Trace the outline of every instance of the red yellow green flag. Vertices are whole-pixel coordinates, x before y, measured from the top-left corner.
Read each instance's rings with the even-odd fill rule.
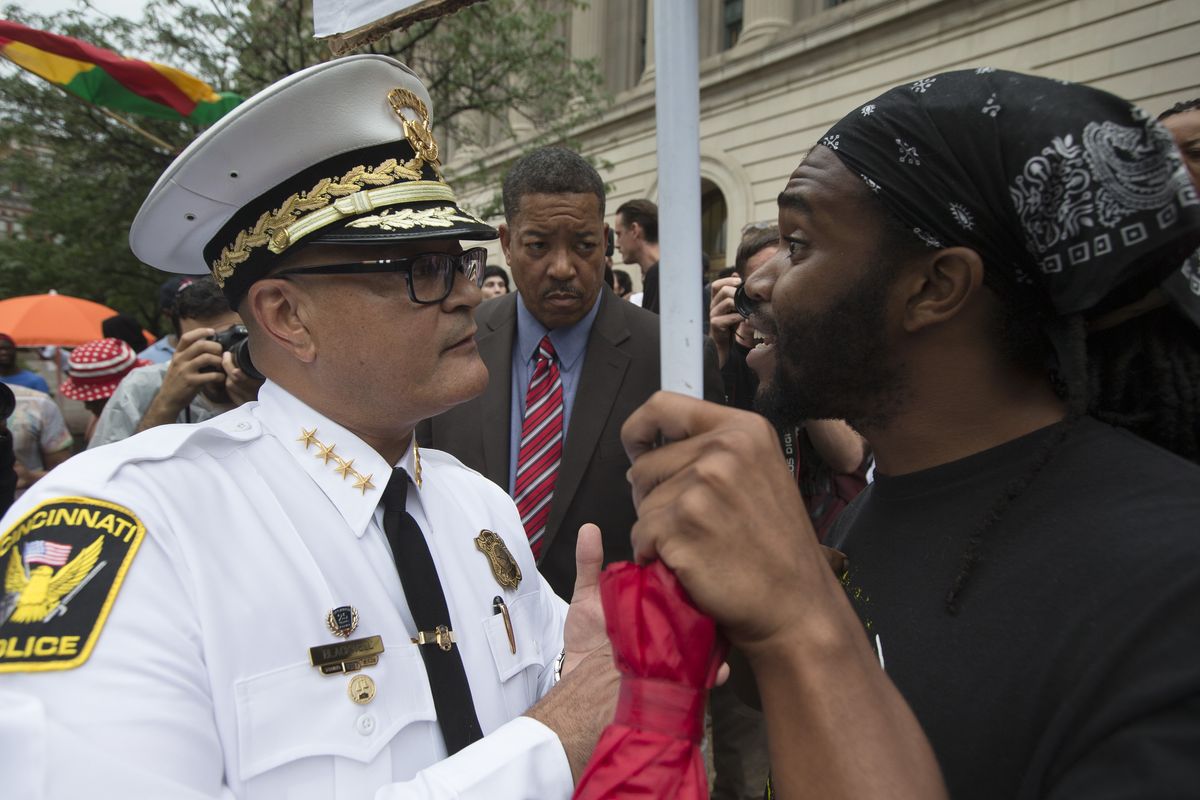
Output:
[[[205,82],[180,70],[156,63],[129,58],[75,39],[34,29],[6,20],[0,20],[0,55],[21,67],[96,105],[115,110],[167,119],[182,119],[201,125],[209,125],[234,108],[244,99],[233,93],[217,92]]]

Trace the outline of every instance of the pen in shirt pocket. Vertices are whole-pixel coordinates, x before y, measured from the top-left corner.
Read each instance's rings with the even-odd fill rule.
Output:
[[[495,596],[493,600],[493,615],[501,614],[503,619],[512,654],[516,655],[516,645],[514,633],[508,608],[506,604],[501,596]]]

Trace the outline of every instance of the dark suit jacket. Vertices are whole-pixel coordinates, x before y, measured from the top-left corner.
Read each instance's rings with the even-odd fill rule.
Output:
[[[631,559],[630,530],[636,517],[629,484],[624,476],[630,465],[620,441],[620,427],[632,412],[660,387],[659,317],[618,298],[605,286],[587,346],[548,519],[546,538],[538,568],[560,596],[570,600],[575,576],[574,552],[579,526],[592,521],[602,530],[606,563]],[[478,350],[491,375],[484,394],[422,424],[418,432],[420,444],[449,452],[508,491],[510,452],[511,354],[516,337],[516,293],[481,304],[476,313]]]

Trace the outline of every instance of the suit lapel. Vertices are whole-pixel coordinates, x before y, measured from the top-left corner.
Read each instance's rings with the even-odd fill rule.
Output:
[[[597,442],[608,420],[631,357],[618,347],[631,336],[617,303],[623,302],[607,291],[602,291],[599,310],[590,335],[564,447],[563,456],[555,484],[550,514],[547,521],[547,539],[542,553],[548,551],[585,472],[595,453]]]
[[[481,401],[483,458],[487,477],[508,491],[509,481],[509,444],[511,416],[512,349],[514,345],[516,308],[514,293],[492,302],[501,305],[481,323],[481,332],[477,339],[477,345],[481,357],[489,371],[489,381]]]

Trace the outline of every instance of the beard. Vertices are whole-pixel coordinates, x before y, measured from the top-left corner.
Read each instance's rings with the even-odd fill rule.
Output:
[[[864,277],[828,308],[820,313],[785,313],[777,305],[774,309],[778,335],[774,348],[775,366],[772,378],[759,387],[755,402],[756,409],[780,429],[799,425],[810,419],[843,419],[861,433],[886,428],[899,412],[908,394],[907,371],[887,339],[884,324],[888,292],[896,271],[893,265],[877,258]]]

